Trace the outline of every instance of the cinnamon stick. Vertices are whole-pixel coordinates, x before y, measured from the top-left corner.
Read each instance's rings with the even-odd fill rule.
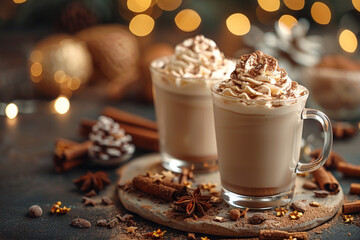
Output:
[[[339,190],[339,184],[335,177],[333,176],[331,172],[327,171],[326,170],[324,167],[320,167],[319,169],[313,172],[313,174],[317,183],[323,191],[324,190],[325,190],[331,193],[337,193]]]
[[[260,230],[259,240],[280,240],[287,239],[291,237],[294,239],[296,238],[298,240],[308,240],[308,236],[307,232],[297,232],[289,233],[285,231],[275,230]]]
[[[345,214],[359,213],[360,211],[360,201],[354,201],[356,202],[348,203],[343,204],[342,208],[342,212]]]
[[[155,122],[146,118],[127,112],[116,108],[110,107],[105,107],[100,114],[111,118],[115,121],[119,123],[124,123],[129,125],[148,129],[152,130],[157,131],[157,126]]]
[[[180,188],[171,187],[170,185],[165,185],[164,182],[153,182],[153,181],[150,177],[144,176],[136,176],[132,181],[133,187],[141,191],[151,195],[155,196],[164,200],[170,202],[176,199],[178,196],[183,195],[185,190],[186,190],[185,186],[181,186],[181,190],[179,190]]]
[[[148,150],[155,151],[159,151],[159,137],[157,132],[153,130],[150,130],[146,128],[138,127],[130,125],[124,123],[120,123],[120,127],[124,129],[126,133],[132,136],[132,142],[136,147]],[[93,125],[95,125],[96,121],[89,119],[83,119],[80,123],[80,127],[79,131],[81,135],[87,138],[89,134],[91,131]]]
[[[351,183],[350,188],[350,193],[357,194],[359,194],[360,196],[360,183]]]
[[[56,140],[55,146],[54,157],[55,171],[60,172],[67,171],[75,167],[83,164],[88,161],[88,148],[92,145],[92,141],[88,141],[81,143],[74,142],[70,140],[60,138]]]
[[[333,151],[331,151],[330,155],[326,162],[325,161],[324,167],[328,169],[333,168],[337,168],[337,165],[341,162],[346,162],[346,160],[339,154]],[[312,157],[315,158],[315,159],[319,157],[322,150],[323,149],[319,148],[314,150],[310,153],[311,158]]]
[[[360,165],[356,165],[348,163],[342,162],[338,164],[337,169],[338,171],[342,172],[344,176],[349,177],[351,177],[360,178]]]

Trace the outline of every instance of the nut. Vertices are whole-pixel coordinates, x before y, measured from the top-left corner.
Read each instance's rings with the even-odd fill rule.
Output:
[[[315,207],[320,207],[321,205],[317,202],[315,201],[313,201],[309,203],[310,206]]]
[[[41,207],[37,205],[34,205],[30,207],[28,211],[28,216],[31,217],[36,218],[41,216],[43,212]]]
[[[237,209],[233,209],[229,211],[230,218],[233,220],[236,220],[240,218],[240,211]]]
[[[323,198],[327,197],[329,194],[329,192],[325,190],[315,190],[313,191],[316,197]]]
[[[317,184],[311,181],[307,181],[303,184],[303,188],[309,190],[316,190],[318,188]]]
[[[303,212],[303,214],[306,210],[306,206],[303,202],[299,201],[296,201],[292,203],[291,206],[293,209],[298,211],[299,212]]]
[[[73,220],[72,221],[70,225],[73,227],[78,228],[89,228],[91,227],[91,223],[88,221],[82,218],[77,218]]]
[[[259,214],[255,214],[248,219],[250,224],[254,224],[255,225],[260,224],[266,220],[265,215],[260,213]]]

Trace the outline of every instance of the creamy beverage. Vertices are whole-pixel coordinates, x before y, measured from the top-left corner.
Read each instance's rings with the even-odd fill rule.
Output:
[[[292,198],[297,165],[299,161],[304,114],[303,112],[308,95],[308,90],[290,79],[285,70],[279,68],[277,59],[258,51],[254,53],[241,56],[236,63],[236,68],[229,79],[216,84],[212,88],[214,108],[215,123],[221,180],[225,198],[230,204],[256,208],[274,207],[289,202]],[[233,198],[236,194],[238,203]]]
[[[214,82],[227,79],[234,67],[234,63],[226,58],[213,41],[202,36],[197,36],[186,40],[176,46],[175,55],[155,60],[151,65],[152,79],[155,91],[155,99],[156,115],[160,138],[160,149],[163,160],[164,167],[174,171],[181,171],[181,167],[192,167],[196,170],[207,170],[217,168],[217,155],[216,140],[214,128],[213,109],[210,87]]]

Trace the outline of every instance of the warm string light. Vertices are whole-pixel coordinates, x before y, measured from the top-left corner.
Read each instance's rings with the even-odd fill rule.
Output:
[[[305,4],[305,0],[283,0],[284,3],[289,9],[294,10],[299,10],[303,9]]]
[[[43,70],[42,66],[39,62],[35,62],[30,66],[31,80],[34,82],[39,82],[41,81],[41,77],[42,71]]]
[[[352,0],[352,3],[355,9],[360,12],[360,0]]]
[[[12,103],[11,103],[7,105],[5,109],[5,115],[10,119],[14,119],[18,114],[18,108],[16,104]]]
[[[290,15],[282,15],[278,21],[278,25],[281,31],[283,31],[285,33],[290,34],[291,32],[291,30],[298,22],[296,18]]]
[[[14,3],[19,4],[26,2],[28,0],[13,0]]]
[[[152,1],[150,0],[127,0],[127,5],[128,9],[134,12],[138,12],[137,13],[146,11],[151,5]]]
[[[311,15],[315,22],[316,22],[319,24],[325,25],[329,23],[331,19],[331,13],[330,9],[325,3],[321,2],[316,2],[312,5],[311,10]]]
[[[138,14],[130,21],[129,28],[132,33],[137,36],[145,36],[151,33],[154,27],[155,23],[155,22],[149,15],[143,14]]]
[[[358,42],[355,34],[351,31],[347,29],[346,29],[342,31],[339,36],[339,43],[342,49],[347,52],[352,53],[356,51],[358,44]]]
[[[183,0],[157,0],[157,4],[159,7],[160,8],[165,11],[172,11],[176,9],[181,5],[182,1]]]
[[[243,35],[247,34],[250,30],[250,26],[251,27],[249,19],[243,14],[239,13],[234,13],[228,17],[226,21],[226,25],[228,29],[232,34],[240,36]]]
[[[271,12],[273,12],[279,10],[280,6],[280,0],[258,0],[258,3],[260,7],[266,11]]]
[[[63,114],[67,113],[70,107],[70,103],[68,99],[64,96],[59,96],[54,102],[54,108],[57,113],[62,114]]]
[[[175,22],[178,28],[185,32],[190,32],[196,30],[199,26],[201,22],[201,18],[199,14],[195,11],[191,9],[184,9],[177,14],[175,18]]]

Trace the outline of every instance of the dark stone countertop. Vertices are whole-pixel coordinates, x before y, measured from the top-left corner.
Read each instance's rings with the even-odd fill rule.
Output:
[[[97,220],[102,219],[110,220],[118,214],[127,213],[116,196],[116,184],[117,179],[116,168],[103,168],[92,165],[88,165],[59,174],[54,171],[52,160],[54,141],[58,136],[80,141],[82,140],[77,133],[78,122],[84,117],[96,118],[102,107],[107,104],[103,102],[85,100],[74,98],[71,103],[70,111],[63,116],[46,114],[26,115],[20,115],[13,121],[0,116],[0,239],[127,239],[131,239],[125,232],[123,223],[112,229],[103,228],[95,226]],[[99,199],[103,196],[110,196],[116,204],[109,206],[83,207],[81,199],[82,194],[75,188],[72,181],[88,171],[96,171],[103,170],[109,173],[113,184],[100,193],[95,199]],[[317,229],[310,231],[311,239],[360,239],[359,215],[355,215],[357,221],[352,224],[344,224],[339,213],[331,222],[330,228],[323,230],[320,235]],[[360,164],[360,134],[351,140],[335,142],[334,149],[340,153],[350,162]],[[135,221],[139,229],[139,233],[145,233],[160,228],[167,231],[164,239],[186,239],[187,233],[167,228],[135,216]],[[154,110],[152,105],[146,105],[127,100],[113,106],[154,119]],[[68,214],[61,216],[53,216],[49,214],[52,204],[60,200],[65,205],[72,208]],[[93,227],[89,229],[77,229],[69,226],[72,218],[81,217],[88,219],[92,223]],[[335,173],[341,184],[346,194],[345,199],[354,200],[360,198],[356,196],[347,195],[351,182],[360,182],[360,179],[345,179],[339,173]],[[42,217],[33,219],[26,216],[28,208],[34,204],[39,204],[43,209],[44,213]],[[305,128],[305,133],[314,128],[308,127],[312,123],[306,123]],[[145,151],[137,150],[135,157],[146,153]],[[211,239],[222,239],[218,237],[207,236]]]

